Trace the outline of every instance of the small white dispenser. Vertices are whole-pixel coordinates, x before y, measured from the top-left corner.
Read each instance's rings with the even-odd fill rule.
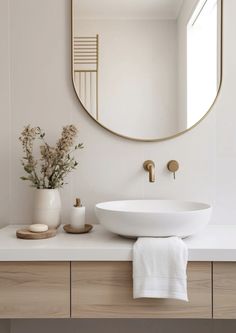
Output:
[[[76,202],[74,206],[72,208],[70,216],[70,223],[71,227],[78,229],[84,229],[85,227],[85,208],[86,207],[82,206],[81,201],[79,198],[76,198]]]

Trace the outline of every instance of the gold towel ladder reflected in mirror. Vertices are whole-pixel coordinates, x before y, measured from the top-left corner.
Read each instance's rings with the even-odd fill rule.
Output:
[[[79,97],[82,103],[87,110],[98,120],[98,70],[99,48],[99,36],[97,35],[93,37],[74,36],[73,43],[73,68],[74,82],[76,82],[76,86],[79,87]]]

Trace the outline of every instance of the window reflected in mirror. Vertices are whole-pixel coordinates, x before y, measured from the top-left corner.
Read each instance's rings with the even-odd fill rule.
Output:
[[[219,8],[217,4],[217,0],[200,0],[191,17],[187,26],[187,127],[191,127],[203,117],[205,113],[210,107],[217,93],[220,79],[220,71],[219,64],[220,56],[219,52],[220,32],[218,28],[218,12]]]

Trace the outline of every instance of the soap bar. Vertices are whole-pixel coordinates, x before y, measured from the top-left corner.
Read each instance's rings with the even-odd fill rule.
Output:
[[[48,230],[48,226],[45,224],[33,224],[29,226],[29,231],[37,233],[44,232]]]

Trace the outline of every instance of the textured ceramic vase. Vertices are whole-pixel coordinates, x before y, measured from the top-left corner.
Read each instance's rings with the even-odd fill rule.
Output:
[[[33,219],[33,223],[46,224],[49,228],[50,229],[58,228],[61,222],[61,201],[60,194],[58,189],[36,189],[34,195]]]

